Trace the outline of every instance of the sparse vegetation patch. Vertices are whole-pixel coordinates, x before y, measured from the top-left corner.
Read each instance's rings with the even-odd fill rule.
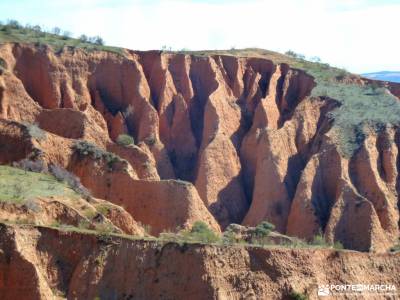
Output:
[[[122,48],[106,46],[102,37],[98,36],[91,36],[81,35],[78,39],[72,38],[72,33],[61,29],[57,27],[47,30],[37,25],[33,26],[28,24],[24,26],[15,20],[8,20],[6,24],[0,24],[0,43],[11,42],[30,43],[38,45],[49,45],[56,52],[61,51],[64,47],[79,48],[88,51],[92,51],[97,50],[111,52],[121,55],[125,55]]]
[[[5,70],[7,69],[7,65],[6,61],[2,58],[0,56],[0,70]]]
[[[85,187],[82,184],[79,178],[70,172],[59,166],[55,165],[50,165],[49,170],[52,175],[60,182],[66,183],[67,184],[76,192],[81,195],[84,199],[89,200],[91,199],[91,194],[89,190]]]
[[[144,141],[148,146],[152,146],[154,145],[156,141],[156,136],[155,138],[154,134],[152,134],[150,135],[144,139]]]
[[[201,221],[196,221],[193,225],[191,229],[180,230],[176,233],[170,232],[164,232],[160,234],[160,239],[166,241],[171,241],[176,242],[180,244],[185,243],[203,243],[207,244],[219,242],[221,237],[211,230],[207,224]]]
[[[126,146],[134,145],[134,138],[131,136],[127,134],[120,134],[117,138],[116,143],[122,146],[128,147]]]
[[[296,300],[308,300],[309,298],[308,296],[302,293],[294,291],[292,291],[289,296],[290,296],[291,299]]]
[[[60,196],[72,198],[79,198],[79,195],[66,184],[59,182],[52,176],[47,174],[31,172],[8,166],[0,166],[0,201],[5,201],[18,203],[22,204],[29,200],[30,201],[37,197],[41,197]]]
[[[27,171],[39,173],[46,173],[48,170],[46,165],[43,160],[40,159],[36,160],[24,159],[17,162],[13,162],[12,166],[26,171]]]
[[[399,242],[389,250],[392,252],[400,252],[400,239]]]
[[[107,164],[110,169],[113,169],[114,165],[115,164],[119,162],[123,162],[123,159],[122,159],[117,155],[113,153],[105,151],[104,150],[89,142],[85,141],[78,141],[73,145],[73,149],[82,159],[88,156],[95,160],[104,160]]]
[[[34,124],[25,122],[23,123],[27,129],[30,136],[38,140],[44,140],[46,137],[46,132],[40,128],[37,124]]]
[[[268,236],[272,230],[273,231],[275,228],[276,227],[272,224],[266,221],[264,221],[257,225],[255,229],[255,233],[257,237],[262,238]]]
[[[185,231],[182,233],[184,237],[188,239],[189,240],[197,241],[207,243],[214,243],[218,241],[219,241],[219,236],[210,229],[207,224],[201,221],[196,221],[193,225],[190,231]]]
[[[294,67],[304,70],[315,78],[317,85],[312,91],[311,95],[321,97],[334,99],[338,101],[341,105],[328,116],[333,120],[333,128],[337,133],[337,141],[343,155],[350,158],[354,152],[358,150],[365,137],[369,132],[373,131],[377,132],[386,126],[394,126],[400,124],[400,102],[384,88],[375,82],[371,84],[363,85],[344,81],[345,78],[350,78],[352,75],[345,70],[332,67],[327,64],[316,62],[310,62],[303,59],[294,58],[290,63],[292,67]]]

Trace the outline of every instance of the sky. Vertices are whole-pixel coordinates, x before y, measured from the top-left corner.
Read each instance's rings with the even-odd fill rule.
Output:
[[[280,52],[292,50],[310,57],[317,56],[323,61],[355,73],[361,73],[388,70],[393,71],[400,71],[400,41],[399,36],[400,0],[146,0],[0,0],[0,20],[16,19],[23,24],[39,25],[49,29],[56,26],[69,31],[75,36],[82,34],[102,36],[107,45],[116,46],[140,50],[161,49],[164,45],[176,51],[185,48],[191,50],[243,48],[257,47]]]

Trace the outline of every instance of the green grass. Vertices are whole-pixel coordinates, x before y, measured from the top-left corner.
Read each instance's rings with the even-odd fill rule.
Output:
[[[99,203],[101,204],[97,204],[95,207],[98,212],[106,216],[108,215],[113,208],[113,206],[109,204],[105,203]]]
[[[120,134],[117,138],[116,142],[120,145],[126,147],[132,145],[134,145],[134,138],[131,136],[127,134]]]
[[[400,124],[400,101],[392,95],[384,88],[380,88],[375,85],[368,85],[364,86],[356,84],[347,84],[336,79],[352,75],[342,69],[330,67],[325,64],[308,62],[303,60],[295,60],[293,66],[304,70],[315,78],[317,85],[312,92],[312,96],[328,97],[336,100],[340,102],[341,106],[332,112],[331,116],[334,120],[334,130],[337,131],[342,152],[347,157],[352,155],[359,147],[365,135],[371,130],[376,132],[387,126],[394,126]]]
[[[255,230],[255,234],[258,238],[262,238],[267,237],[270,233],[271,231],[275,229],[275,226],[272,224],[266,221],[264,221],[262,222],[256,226]]]
[[[79,195],[75,192],[67,185],[58,181],[50,175],[25,171],[20,169],[7,166],[0,166],[0,201],[3,201],[17,203],[24,203],[26,200],[39,197],[61,196],[71,198],[79,198]]]
[[[274,249],[329,249],[339,251],[349,251],[345,249],[335,248],[331,246],[312,245],[300,240],[296,243],[290,244],[261,244],[247,243],[243,241],[225,243],[227,242],[220,238],[214,233],[201,233],[201,234],[190,232],[193,230],[184,230],[179,233],[167,232],[161,233],[159,237],[148,235],[143,236],[120,233],[113,232],[106,223],[104,228],[97,226],[92,229],[89,228],[88,223],[83,222],[76,226],[64,224],[57,222],[50,225],[37,225],[27,220],[22,219],[18,221],[10,221],[0,220],[0,224],[34,226],[38,228],[50,228],[66,232],[74,232],[82,234],[88,234],[107,239],[114,238],[120,238],[133,241],[149,241],[157,243],[162,246],[169,243],[174,243],[180,246],[188,244],[213,245],[219,247],[228,247]]]
[[[309,298],[308,296],[302,293],[296,292],[297,291],[292,291],[289,296],[290,296],[291,299],[296,300],[308,300]]]
[[[389,126],[395,126],[400,124],[400,104],[399,100],[382,88],[377,89],[370,86],[362,86],[354,84],[346,84],[324,79],[326,73],[320,77],[316,77],[318,73],[309,72],[315,77],[317,82],[317,86],[312,92],[312,96],[323,96],[337,100],[341,103],[340,107],[335,109],[330,116],[334,119],[334,124],[333,128],[337,134],[338,139],[337,141],[344,156],[351,157],[354,152],[358,150],[365,136],[371,131],[377,132],[383,128]]]
[[[400,101],[383,88],[377,88],[376,85],[368,85],[364,86],[356,84],[350,84],[337,80],[352,75],[342,69],[334,68],[322,63],[314,63],[302,60],[293,59],[292,66],[303,70],[314,77],[317,85],[312,91],[311,96],[326,97],[337,100],[342,105],[333,111],[330,116],[334,121],[333,129],[337,134],[337,142],[340,147],[341,153],[346,157],[351,157],[359,148],[364,138],[372,131],[377,132],[387,126],[394,126],[400,124]]]
[[[57,52],[66,47],[78,48],[83,49],[89,52],[94,51],[105,51],[115,53],[120,55],[124,55],[124,50],[121,48],[102,45],[98,45],[93,43],[86,42],[82,42],[81,40],[65,36],[34,30],[30,28],[23,27],[17,28],[7,25],[0,25],[0,43],[13,42],[26,43],[30,43],[40,45],[47,45],[51,46],[54,51]]]
[[[196,221],[193,225],[191,229],[192,230],[187,230],[182,232],[182,235],[184,239],[194,241],[208,243],[214,243],[219,241],[220,237],[209,228],[208,225],[201,221]]]

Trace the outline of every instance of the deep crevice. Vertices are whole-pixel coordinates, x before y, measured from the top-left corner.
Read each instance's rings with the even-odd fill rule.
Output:
[[[204,124],[204,115],[205,107],[210,96],[218,87],[218,83],[215,79],[215,74],[211,67],[210,61],[207,59],[201,58],[193,58],[192,63],[190,70],[189,76],[192,83],[194,94],[193,98],[189,101],[189,109],[192,131],[196,140],[197,149],[198,147],[199,149],[202,143],[202,139]]]

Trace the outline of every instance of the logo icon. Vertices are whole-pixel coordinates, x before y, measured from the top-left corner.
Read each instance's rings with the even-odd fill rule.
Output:
[[[317,295],[320,296],[329,296],[330,294],[329,286],[318,286],[318,290]]]

